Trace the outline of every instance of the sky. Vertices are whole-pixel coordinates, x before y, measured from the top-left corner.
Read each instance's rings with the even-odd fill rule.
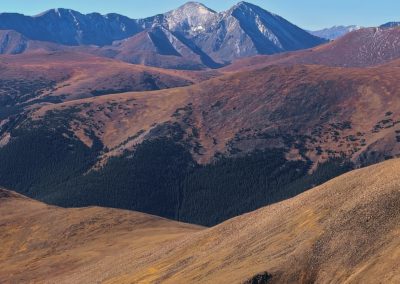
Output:
[[[354,24],[364,26],[377,26],[390,21],[400,21],[400,0],[282,0],[246,0],[278,15],[305,29],[315,30],[336,25],[349,25]],[[132,18],[142,18],[165,12],[175,8],[187,2],[187,0],[33,0],[0,0],[0,12],[16,12],[28,15],[35,15],[52,8],[69,8],[83,13],[98,12],[104,14],[113,12],[122,14]],[[235,4],[240,0],[205,0],[199,1],[210,8],[217,11],[224,11]]]

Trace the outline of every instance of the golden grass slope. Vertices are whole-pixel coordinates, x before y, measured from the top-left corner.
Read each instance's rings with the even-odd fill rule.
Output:
[[[391,160],[383,163],[346,174],[292,199],[237,217],[212,228],[205,229],[126,211],[97,208],[75,209],[63,209],[47,206],[6,191],[0,191],[0,263],[0,282],[96,283],[241,283],[259,273],[267,272],[272,275],[271,283],[400,283],[400,160]]]
[[[62,279],[67,283],[95,283],[97,279],[103,279],[114,276],[113,272],[126,273],[114,264],[128,255],[140,259],[148,256],[148,252],[155,247],[163,247],[165,243],[189,233],[198,231],[200,227],[175,222],[144,214],[120,210],[100,208],[68,209],[53,207],[31,200],[15,193],[0,189],[0,283],[62,283]],[[84,269],[94,264],[95,270]]]

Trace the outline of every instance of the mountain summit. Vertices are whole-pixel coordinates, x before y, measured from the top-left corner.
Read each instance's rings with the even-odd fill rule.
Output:
[[[242,31],[250,38],[254,48],[256,49],[258,54],[272,54],[287,51],[302,49],[317,45],[323,42],[320,38],[314,37],[308,33],[279,16],[269,12],[255,5],[245,2],[240,2],[229,10],[228,11],[226,17],[228,21],[230,20],[237,21]]]
[[[196,33],[204,31],[207,26],[211,23],[217,13],[204,5],[200,3],[196,2],[188,2],[177,9],[171,11],[164,14],[167,23],[166,27],[170,30],[177,30],[185,32],[194,32]]]
[[[179,54],[181,48],[176,47],[178,43],[188,48],[201,59],[199,64],[211,67],[227,64],[239,58],[260,54],[270,54],[307,48],[315,46],[326,41],[313,36],[279,16],[271,13],[255,5],[242,1],[226,11],[218,13],[197,2],[189,2],[184,5],[159,17],[148,18],[141,21],[148,27],[162,27],[166,36]]]
[[[177,12],[182,11],[188,14],[201,14],[214,13],[212,14],[218,13],[199,2],[191,1],[184,4],[178,8],[174,10],[173,11]]]

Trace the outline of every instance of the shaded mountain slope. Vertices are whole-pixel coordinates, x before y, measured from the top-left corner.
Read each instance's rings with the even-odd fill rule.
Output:
[[[31,52],[43,52],[66,51],[74,51],[74,48],[67,46],[51,42],[32,40],[24,35],[13,30],[0,30],[0,55],[7,54],[21,54]],[[88,51],[92,49],[91,47],[87,47]]]
[[[0,277],[3,281],[47,281],[61,283],[161,283],[242,283],[260,274],[269,279],[268,283],[325,283],[330,282],[363,283],[395,283],[399,281],[400,240],[399,236],[400,216],[400,160],[391,160],[384,163],[349,173],[332,180],[297,197],[230,220],[209,229],[203,229],[131,212],[99,208],[63,209],[47,206],[4,190],[0,191],[0,223],[4,229],[0,231],[2,241]],[[18,268],[24,266],[23,272]]]
[[[131,63],[166,68],[187,69],[191,70],[204,69],[208,68],[207,62],[203,62],[201,56],[192,51],[188,46],[181,42],[171,33],[167,30],[160,28],[156,28],[142,32],[134,36],[124,40],[114,42],[111,46],[106,46],[94,51],[93,53],[102,56],[116,59]]]
[[[27,40],[25,37],[18,33],[13,31],[7,31],[4,30],[0,31],[0,54],[16,54],[21,53],[25,51],[27,47]]]

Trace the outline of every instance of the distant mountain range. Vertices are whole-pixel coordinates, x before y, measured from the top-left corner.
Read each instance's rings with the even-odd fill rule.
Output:
[[[213,68],[225,65],[236,59],[259,54],[271,54],[308,48],[323,44],[326,40],[312,35],[282,18],[250,3],[241,2],[224,12],[216,12],[197,2],[189,2],[177,9],[166,13],[143,19],[133,19],[117,14],[102,15],[97,13],[93,13],[85,15],[69,9],[53,9],[33,17],[12,13],[0,13],[0,30],[13,30],[20,34],[5,38],[0,41],[1,53],[24,53],[29,46],[28,40],[48,42],[64,46],[52,46],[51,49],[66,49],[66,46],[85,48],[96,54],[129,62],[169,68],[198,69],[209,67]],[[10,42],[14,42],[12,48],[7,47]]]
[[[326,28],[321,30],[313,31],[308,31],[312,34],[318,37],[330,40],[334,40],[345,35],[346,34],[353,31],[358,30],[362,28],[363,27],[355,25],[352,25],[348,26],[334,26],[330,28]]]
[[[340,25],[338,26],[332,26],[334,27],[313,31],[308,31],[309,33],[318,37],[323,38],[329,40],[334,40],[339,38],[351,32],[359,30],[363,28],[365,28],[364,27],[356,25],[352,25],[346,26]],[[388,22],[378,27],[383,28],[389,28],[398,27],[400,26],[400,22]]]
[[[316,31],[305,31],[279,16],[247,2],[240,2],[226,11],[216,12],[198,2],[189,2],[169,12],[142,19],[133,19],[115,13],[103,15],[97,13],[83,14],[70,9],[52,9],[35,16],[30,16],[14,13],[0,13],[0,54],[17,54],[35,51],[77,51],[120,60],[131,63],[164,68],[195,70],[222,67],[238,59],[258,55],[268,55],[311,48],[335,39],[362,28],[361,26],[336,26]],[[399,26],[400,22],[389,22],[379,27],[386,28]]]

